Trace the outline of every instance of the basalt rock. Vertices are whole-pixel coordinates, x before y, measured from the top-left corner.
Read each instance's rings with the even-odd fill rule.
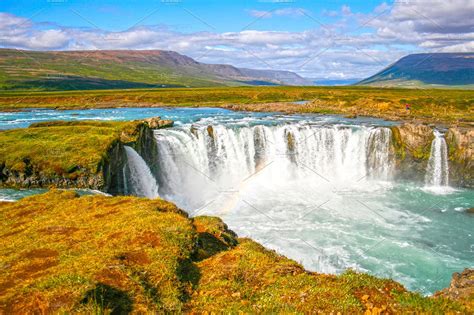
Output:
[[[392,127],[392,149],[394,152],[397,174],[398,177],[406,179],[417,180],[423,180],[428,161],[430,155],[431,145],[434,137],[433,132],[433,128],[425,125],[406,123],[400,126],[396,126]]]
[[[153,118],[144,119],[143,121],[147,124],[149,128],[154,129],[158,129],[168,127],[172,127],[174,123],[172,120],[162,120],[161,117],[151,117]]]
[[[447,132],[445,137],[448,146],[450,178],[450,182],[457,185],[467,187],[474,187],[474,128],[451,127]]]
[[[433,133],[434,128],[421,124],[406,123],[400,126],[395,126],[391,128],[393,137],[392,142],[392,148],[395,157],[397,174],[399,178],[423,181],[426,171],[427,165],[431,152],[431,147],[434,137]],[[474,129],[462,127],[451,127],[444,135],[449,151],[449,184],[453,186],[474,187]]]
[[[209,137],[213,140],[215,140],[214,130],[212,125],[209,125],[207,128],[207,132]]]
[[[159,117],[154,117],[143,120],[144,123],[140,125],[133,132],[133,136],[128,138],[131,142],[126,142],[123,138],[109,150],[106,161],[104,162],[102,172],[104,176],[106,184],[103,190],[113,195],[121,195],[126,193],[124,190],[126,178],[125,180],[123,169],[126,167],[127,160],[125,151],[123,146],[126,145],[133,147],[136,152],[142,157],[150,168],[156,178],[159,173],[159,169],[157,161],[159,160],[158,154],[158,150],[154,135],[154,130],[173,126],[173,121],[169,120],[163,120]]]

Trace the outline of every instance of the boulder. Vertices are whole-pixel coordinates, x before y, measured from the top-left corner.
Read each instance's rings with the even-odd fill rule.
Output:
[[[149,118],[142,120],[147,123],[149,128],[154,129],[158,129],[162,128],[169,127],[173,126],[173,121],[171,120],[162,120],[161,117],[153,117]]]

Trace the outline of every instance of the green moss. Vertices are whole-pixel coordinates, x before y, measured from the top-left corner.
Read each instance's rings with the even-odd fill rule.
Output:
[[[397,126],[393,126],[391,127],[392,137],[392,146],[395,154],[397,158],[397,160],[404,160],[406,156],[406,151],[405,146],[402,140],[400,132]]]
[[[412,153],[413,157],[417,159],[428,160],[431,154],[431,146],[424,146],[422,147],[418,147],[412,150]]]

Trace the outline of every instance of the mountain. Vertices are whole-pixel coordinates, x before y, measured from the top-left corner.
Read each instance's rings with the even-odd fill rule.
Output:
[[[258,78],[263,81],[268,80],[276,82],[283,82],[287,85],[312,85],[312,82],[309,81],[293,72],[288,71],[268,70],[259,70],[244,68],[240,68],[240,70],[245,76]]]
[[[191,58],[173,51],[149,50],[112,50],[90,51],[29,51],[10,49],[0,49],[0,90],[29,89],[60,90],[95,89],[173,87],[235,86],[244,85],[310,85],[311,83],[294,73],[286,71],[266,70],[259,70],[240,68],[229,65],[200,63]]]
[[[357,85],[386,86],[416,87],[423,86],[429,86],[434,87],[439,86],[474,87],[474,53],[430,53],[428,54],[415,54],[407,55],[378,73],[357,83]]]
[[[308,79],[312,81],[314,85],[319,86],[339,86],[350,85],[358,82],[361,79],[321,79],[316,78],[312,79]]]

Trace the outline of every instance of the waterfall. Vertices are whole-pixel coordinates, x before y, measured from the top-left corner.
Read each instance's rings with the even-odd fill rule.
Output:
[[[449,180],[448,158],[448,154],[447,145],[443,135],[439,131],[435,130],[434,133],[434,138],[432,142],[430,155],[427,167],[425,181],[426,186],[431,187],[444,187],[448,186]]]
[[[196,209],[213,200],[218,194],[232,193],[244,189],[248,182],[260,176],[268,176],[263,182],[275,184],[301,179],[313,178],[313,181],[321,181],[321,185],[336,187],[353,183],[360,185],[359,180],[379,179],[385,180],[391,175],[390,137],[390,128],[335,126],[288,124],[276,126],[231,127],[222,125],[195,127],[184,127],[154,131],[158,147],[160,178],[160,195],[187,209]]]
[[[158,197],[158,185],[150,170],[148,166],[141,156],[132,148],[128,146],[125,146],[125,150],[127,158],[127,166],[124,170],[125,184],[126,193],[129,193],[138,196],[150,198],[154,198]]]
[[[393,165],[391,157],[390,144],[392,136],[392,131],[388,128],[377,128],[371,130],[368,140],[367,149],[367,167],[369,171],[368,175],[373,176],[376,178],[387,180],[390,179],[392,172]]]

